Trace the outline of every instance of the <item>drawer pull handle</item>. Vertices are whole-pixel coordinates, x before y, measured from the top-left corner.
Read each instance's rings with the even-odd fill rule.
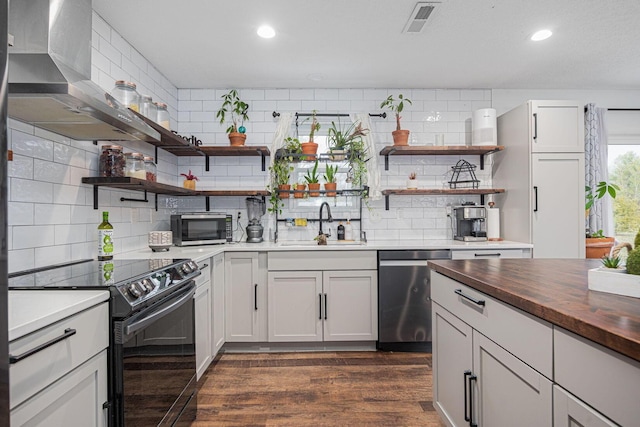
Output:
[[[474,256],[477,257],[501,257],[501,253],[475,253]]]
[[[9,363],[14,364],[31,356],[55,344],[72,336],[76,334],[76,329],[68,328],[64,330],[64,334],[51,340],[21,354],[16,356],[9,355]]]
[[[255,284],[254,287],[254,310],[258,311],[257,296],[258,298],[257,292],[258,294],[258,284]]]
[[[204,269],[210,266],[208,265],[210,264],[204,264],[198,269],[202,271]]]
[[[480,300],[464,294],[461,289],[456,289],[454,292],[459,295],[468,300],[480,306],[485,306],[485,300]]]
[[[322,320],[322,294],[319,294],[319,320]]]

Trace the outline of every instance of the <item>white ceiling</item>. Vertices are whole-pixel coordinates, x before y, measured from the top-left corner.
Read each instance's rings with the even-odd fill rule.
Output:
[[[416,0],[130,0],[93,0],[94,9],[178,88],[304,88],[417,88],[640,89],[640,0],[441,0],[420,34],[402,34],[403,30],[416,4]],[[268,40],[257,38],[255,29],[264,23],[270,23],[277,31],[276,37]],[[553,38],[535,43],[529,40],[530,34],[544,26],[554,32]],[[323,80],[310,80],[309,75],[323,75]]]

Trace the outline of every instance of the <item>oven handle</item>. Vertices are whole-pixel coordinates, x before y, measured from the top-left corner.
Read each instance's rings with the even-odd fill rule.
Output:
[[[130,324],[125,325],[124,328],[125,335],[129,335],[147,326],[155,321],[160,317],[164,316],[179,308],[183,304],[192,299],[195,294],[195,286],[192,286],[188,292],[182,296],[176,299],[170,304],[160,309],[155,311],[139,320],[137,320]]]

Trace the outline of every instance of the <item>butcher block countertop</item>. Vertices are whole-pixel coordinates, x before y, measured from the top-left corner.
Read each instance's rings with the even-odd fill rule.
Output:
[[[429,265],[433,270],[508,304],[634,359],[640,362],[640,299],[588,290],[587,271],[601,265],[600,260],[562,259],[488,259],[486,260],[447,260],[429,261]]]

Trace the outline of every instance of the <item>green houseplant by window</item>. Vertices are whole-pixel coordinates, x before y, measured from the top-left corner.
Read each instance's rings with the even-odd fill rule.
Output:
[[[615,238],[605,236],[602,230],[593,231],[587,226],[586,237],[586,258],[601,258],[608,255],[615,242]],[[585,186],[585,217],[588,218],[590,210],[597,201],[608,195],[615,200],[618,191],[620,190],[617,185],[603,181],[600,181],[593,190],[590,186]]]
[[[387,108],[395,114],[396,122],[396,130],[392,132],[392,134],[394,141],[394,145],[400,145],[404,146],[408,145],[409,131],[401,129],[400,119],[401,119],[400,113],[404,110],[405,103],[412,104],[411,100],[405,97],[400,93],[396,99],[391,95],[380,104],[380,108]]]
[[[250,120],[247,113],[249,105],[240,99],[236,89],[232,89],[226,94],[222,96],[223,103],[216,115],[222,125],[228,119],[230,120],[230,124],[226,130],[229,135],[230,145],[235,146],[240,146],[245,144],[246,136],[246,130],[244,126],[244,121]]]

